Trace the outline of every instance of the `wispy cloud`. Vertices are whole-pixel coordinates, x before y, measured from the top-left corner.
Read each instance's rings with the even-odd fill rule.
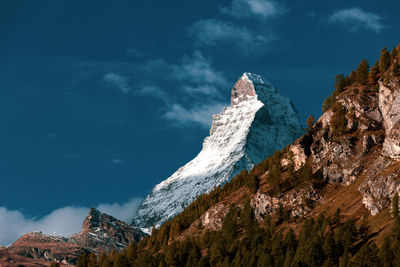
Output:
[[[221,103],[216,103],[214,104],[200,105],[190,108],[186,108],[179,104],[173,104],[170,108],[164,115],[164,117],[173,121],[179,125],[183,126],[194,122],[199,124],[207,128],[211,126],[210,125],[212,120],[212,115],[220,113],[225,105]]]
[[[262,47],[266,45],[272,38],[256,34],[250,30],[245,27],[237,26],[231,23],[219,20],[213,19],[209,19],[205,20],[200,20],[194,23],[188,30],[188,34],[196,39],[197,45],[214,46],[220,43],[232,46],[233,45],[240,49],[244,53],[249,54],[247,53],[253,52]]]
[[[103,78],[105,82],[119,89],[122,93],[126,93],[130,92],[131,89],[130,88],[128,85],[127,79],[125,76],[112,72],[105,74]]]
[[[152,96],[152,97],[167,101],[168,101],[169,97],[169,94],[156,85],[149,85],[145,84],[147,85],[142,85],[138,91],[136,92],[140,95],[145,96]]]
[[[89,207],[73,207],[69,206],[54,210],[49,214],[40,218],[30,218],[26,216],[21,212],[16,210],[10,210],[4,207],[0,207],[0,245],[9,245],[22,235],[34,231],[41,231],[46,234],[55,235],[69,236],[80,231],[83,220],[88,215]],[[110,204],[101,204],[97,206],[100,211],[111,215],[128,223],[131,222],[142,199],[134,198],[123,204],[116,203]]]
[[[221,12],[224,13],[229,14],[236,18],[243,18],[256,17],[262,19],[264,19],[276,16],[282,14],[286,12],[286,8],[281,4],[275,1],[267,0],[233,0],[230,7],[221,7]]]
[[[184,56],[182,60],[180,65],[173,66],[173,74],[175,78],[189,85],[184,86],[185,90],[189,92],[202,93],[208,95],[216,95],[218,92],[216,88],[224,87],[228,85],[228,83],[223,74],[219,71],[212,67],[212,63],[210,59],[206,59],[200,51],[195,51],[192,57]]]
[[[152,60],[143,66],[146,72],[154,74],[162,71],[164,77],[168,77],[166,81],[158,81],[155,75],[151,76],[151,79],[143,83],[136,92],[138,95],[147,96],[162,100],[164,105],[162,109],[161,117],[168,120],[173,121],[172,125],[179,126],[186,126],[190,124],[194,124],[206,128],[210,127],[211,119],[212,115],[221,112],[222,108],[226,104],[223,100],[221,92],[229,86],[224,74],[216,69],[212,64],[212,60],[206,57],[199,51],[196,51],[190,56],[183,56],[179,63],[169,63],[163,60]],[[163,89],[160,84],[164,84],[162,85],[169,89]]]
[[[385,27],[382,23],[383,17],[375,13],[365,11],[359,8],[353,7],[355,8],[350,8],[337,10],[330,15],[328,21],[331,23],[342,23],[348,25],[348,29],[351,31],[355,31],[361,29],[366,29],[371,30],[378,33]]]

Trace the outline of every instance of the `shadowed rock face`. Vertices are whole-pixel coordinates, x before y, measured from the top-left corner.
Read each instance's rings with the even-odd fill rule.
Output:
[[[84,253],[88,254],[93,253],[107,252],[108,254],[111,250],[120,251],[128,246],[131,242],[137,242],[146,235],[138,228],[123,222],[111,216],[102,213],[91,207],[88,215],[83,222],[81,232],[68,238],[64,237],[46,235],[40,232],[35,232],[24,235],[11,245],[8,249],[9,252],[17,255],[39,260],[59,262],[65,264],[75,264],[79,256]]]
[[[224,183],[244,169],[250,169],[256,164],[262,161],[268,155],[292,142],[301,135],[302,129],[297,112],[292,103],[289,99],[279,94],[277,90],[260,76],[245,72],[234,85],[231,95],[231,105],[223,109],[220,114],[214,115],[209,136],[205,138],[201,152],[191,161],[179,169],[170,177],[156,186],[139,207],[134,223],[141,227],[150,227],[161,224],[179,213],[199,196]]]

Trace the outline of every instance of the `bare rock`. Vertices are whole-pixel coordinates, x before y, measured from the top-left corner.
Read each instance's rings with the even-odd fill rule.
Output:
[[[207,210],[200,218],[201,222],[204,228],[210,230],[219,230],[222,228],[222,224],[225,217],[228,213],[229,211],[229,207],[225,207],[227,206],[222,203],[220,203]]]
[[[386,85],[381,81],[379,84],[379,106],[382,113],[383,119],[383,123],[386,135],[386,137],[383,146],[383,154],[392,158],[396,159],[400,159],[400,89],[398,84],[390,83]]]
[[[83,223],[81,232],[72,236],[68,240],[69,242],[98,251],[110,252],[111,250],[120,251],[128,246],[131,242],[137,242],[146,235],[138,228],[121,221],[109,215],[104,214],[93,208],[91,208],[89,214],[85,219]]]
[[[309,185],[304,188],[293,190],[285,194],[276,197],[272,197],[266,194],[259,192],[251,196],[251,204],[253,208],[255,217],[257,220],[261,220],[268,214],[274,214],[279,208],[281,204],[285,209],[289,209],[291,212],[291,216],[296,217],[301,217],[306,215],[311,211],[311,207],[317,203],[323,201],[322,197],[319,192],[310,185]]]

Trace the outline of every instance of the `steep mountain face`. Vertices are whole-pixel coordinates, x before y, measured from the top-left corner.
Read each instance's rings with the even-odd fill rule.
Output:
[[[368,214],[371,222],[371,231],[380,238],[385,235],[394,221],[390,216],[394,195],[400,193],[400,74],[394,75],[393,66],[384,73],[376,84],[353,83],[342,91],[335,99],[335,104],[322,115],[309,132],[298,139],[283,152],[279,159],[279,193],[271,193],[273,174],[273,169],[267,169],[260,177],[260,188],[254,193],[249,195],[256,220],[262,221],[266,216],[275,216],[281,208],[290,212],[290,217],[294,220],[315,216],[321,213],[332,215],[339,207],[347,218],[359,220]],[[241,205],[238,199],[247,196],[239,191],[230,196],[211,207],[183,233],[198,233],[198,224],[209,230],[220,230],[225,216],[232,205]],[[309,167],[309,174],[305,174]],[[252,170],[253,174],[259,170]]]
[[[39,260],[59,262],[65,264],[75,264],[79,256],[84,253],[88,254],[104,252],[108,253],[112,251],[120,251],[124,249],[132,242],[137,242],[146,235],[136,227],[130,225],[118,220],[111,216],[102,213],[91,207],[88,215],[83,222],[81,232],[70,237],[51,236],[38,232],[29,233],[21,237],[8,248],[8,252],[17,255]]]
[[[222,184],[244,169],[251,169],[255,164],[260,162],[268,155],[294,141],[302,132],[297,111],[289,99],[279,94],[273,86],[258,75],[245,73],[235,84],[232,90],[231,105],[223,109],[220,114],[214,115],[209,136],[205,138],[201,152],[191,161],[179,169],[170,177],[156,186],[139,207],[134,223],[141,227],[150,227],[158,225],[176,215],[200,195]]]
[[[346,211],[349,216],[356,218],[367,211],[373,216],[377,215],[385,209],[390,211],[393,198],[396,193],[400,194],[400,100],[400,77],[394,75],[391,68],[381,77],[376,86],[354,83],[336,97],[336,104],[341,106],[341,111],[331,108],[321,116],[310,132],[303,136],[290,147],[288,152],[281,161],[282,166],[287,167],[291,162],[297,170],[306,165],[308,160],[314,174],[319,172],[328,184],[324,191],[313,187],[306,190],[311,196],[304,197],[319,208],[314,211],[304,205],[304,201],[293,201],[293,196],[299,193],[303,188],[281,193],[281,195],[271,199],[266,192],[259,192],[252,198],[256,216],[262,219],[266,214],[276,212],[281,204],[291,210],[293,217],[297,214],[308,215],[318,211],[331,212],[336,208],[349,207]],[[344,122],[344,132],[339,135],[335,134],[338,119]],[[378,231],[387,227],[388,219],[382,224],[376,225]],[[286,200],[292,197],[292,201]]]

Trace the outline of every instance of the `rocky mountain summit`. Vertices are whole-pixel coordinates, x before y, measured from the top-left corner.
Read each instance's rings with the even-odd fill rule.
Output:
[[[213,116],[212,124],[209,136],[205,138],[201,152],[191,161],[179,169],[170,177],[154,187],[152,191],[145,199],[139,207],[134,223],[141,227],[151,227],[155,225],[159,225],[179,213],[199,196],[224,183],[244,169],[248,170],[261,161],[268,155],[292,142],[301,135],[302,129],[296,109],[288,98],[279,94],[275,87],[258,75],[248,73],[244,73],[235,84],[232,90],[231,105],[223,109],[221,113]]]
[[[35,232],[26,234],[13,243],[7,250],[13,254],[39,260],[58,262],[65,264],[75,264],[79,256],[84,253],[88,254],[93,253],[99,254],[101,252],[109,253],[113,250],[117,252],[123,250],[132,242],[137,242],[146,235],[136,227],[125,223],[111,216],[104,214],[93,208],[91,208],[88,215],[85,219],[82,225],[82,229],[80,233],[68,237],[52,236],[46,235],[41,232]]]

